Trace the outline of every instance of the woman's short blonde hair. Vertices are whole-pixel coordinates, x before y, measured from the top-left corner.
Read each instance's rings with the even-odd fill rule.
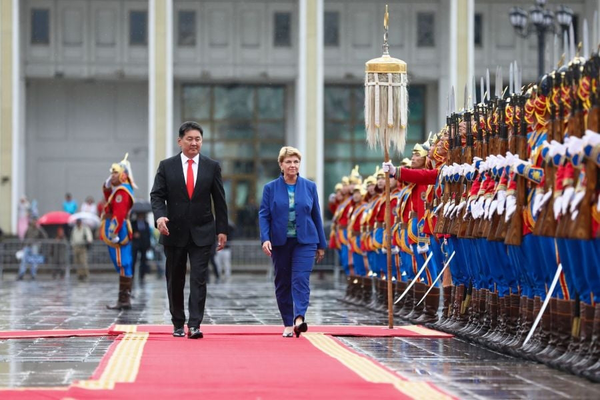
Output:
[[[285,158],[295,156],[300,160],[302,159],[302,156],[299,150],[293,147],[289,146],[286,146],[282,147],[279,153],[278,160],[279,163],[282,163]]]

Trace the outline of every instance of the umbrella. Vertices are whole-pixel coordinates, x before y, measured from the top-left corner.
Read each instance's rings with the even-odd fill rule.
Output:
[[[70,225],[74,225],[78,219],[81,219],[83,224],[87,225],[91,228],[97,228],[100,224],[100,218],[96,215],[92,213],[88,212],[79,212],[70,216],[68,222]]]
[[[60,211],[53,211],[45,214],[37,220],[37,225],[58,225],[67,224],[71,216],[68,212]]]
[[[136,201],[133,206],[131,212],[134,213],[142,212],[143,213],[148,213],[152,211],[151,203],[145,200],[136,200]]]

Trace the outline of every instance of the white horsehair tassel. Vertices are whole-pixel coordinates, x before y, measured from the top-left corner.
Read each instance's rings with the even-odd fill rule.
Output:
[[[393,95],[394,89],[392,79],[392,74],[388,72],[387,76],[388,80],[387,84],[388,98],[387,123],[389,128],[393,127],[393,120],[394,116],[393,103],[394,105],[393,99]]]
[[[380,128],[380,91],[378,74],[374,72],[375,88],[375,124],[376,128]]]

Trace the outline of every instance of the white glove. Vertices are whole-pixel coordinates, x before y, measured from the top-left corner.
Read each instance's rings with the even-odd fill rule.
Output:
[[[600,195],[598,198],[597,205],[596,207],[598,212],[600,212]]]
[[[542,201],[545,196],[543,192],[539,191],[536,191],[536,192],[533,199],[532,210],[532,217],[536,217],[541,209],[542,205]]]
[[[574,221],[575,221],[578,215],[579,211],[580,210],[574,210],[576,211],[572,212],[571,216],[571,220]]]
[[[391,253],[395,255],[395,254],[399,254],[400,250],[398,246],[392,246],[391,251]]]
[[[439,202],[441,203],[435,208],[434,213],[434,214],[438,215],[437,214],[442,207],[444,207],[445,204],[443,202]]]
[[[498,202],[497,205],[497,211],[499,215],[502,215],[504,212],[506,200],[506,191],[504,190],[499,190],[497,194],[497,198]]]
[[[513,195],[508,195],[506,201],[506,206],[505,221],[508,222],[516,210],[517,206],[516,201],[516,197]]]
[[[562,205],[562,210],[561,210],[563,215],[566,215],[568,207],[574,194],[575,194],[575,189],[572,187],[568,187],[563,191],[562,198],[562,202],[561,207]]]
[[[579,209],[579,205],[585,196],[585,191],[583,190],[575,193],[571,201],[570,206],[570,211],[572,214]]]
[[[388,173],[392,175],[395,175],[397,168],[395,167],[394,166],[391,161],[387,161],[389,162],[383,162],[382,165],[382,169],[384,173]]]
[[[554,199],[553,208],[554,216],[555,220],[557,220],[561,214],[562,204],[562,196],[558,196],[558,197]]]
[[[497,209],[498,205],[498,200],[496,199],[492,201],[490,205],[488,217],[490,218],[493,216]]]
[[[491,205],[492,199],[490,198],[486,198],[483,205],[484,215],[484,217],[485,219],[489,219],[489,210]]]
[[[571,156],[573,156],[581,152],[584,146],[584,142],[582,139],[575,137],[567,137],[568,140],[566,144],[568,151]]]
[[[474,219],[478,219],[482,217],[483,211],[483,206],[484,202],[483,198],[479,197],[473,204],[471,208],[471,212],[473,216]]]
[[[452,203],[452,201],[447,201],[449,202],[445,203],[443,210],[443,215],[445,218],[448,214],[448,210],[450,207]]]
[[[112,184],[111,183],[111,176],[109,176],[106,180],[104,184],[104,187],[108,189],[111,188]]]
[[[111,238],[111,242],[115,244],[119,243],[120,240],[118,236],[114,236],[116,237]]]
[[[452,203],[454,202],[450,202],[449,206],[447,210],[447,213],[443,216],[447,217],[452,214],[452,210],[455,208],[455,204]]]
[[[583,138],[585,145],[589,145],[594,146],[600,144],[600,134],[599,134],[588,129],[588,131],[587,129]]]
[[[429,245],[425,243],[423,246],[417,246],[417,250],[418,254],[423,254],[428,252],[429,250]]]
[[[330,203],[334,202],[336,198],[336,194],[335,193],[331,193],[329,196],[328,200]]]
[[[461,201],[457,207],[456,208],[455,214],[456,212],[456,214],[460,214],[461,210],[466,206],[466,201]]]

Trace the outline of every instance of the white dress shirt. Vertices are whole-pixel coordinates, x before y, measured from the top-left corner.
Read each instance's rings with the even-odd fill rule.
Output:
[[[192,158],[193,162],[194,161],[192,165],[194,187],[195,187],[196,177],[197,179],[198,166],[199,158],[199,154]],[[183,169],[184,179],[187,185],[187,180],[188,162],[189,158],[187,157],[182,153],[181,152],[181,157]]]

